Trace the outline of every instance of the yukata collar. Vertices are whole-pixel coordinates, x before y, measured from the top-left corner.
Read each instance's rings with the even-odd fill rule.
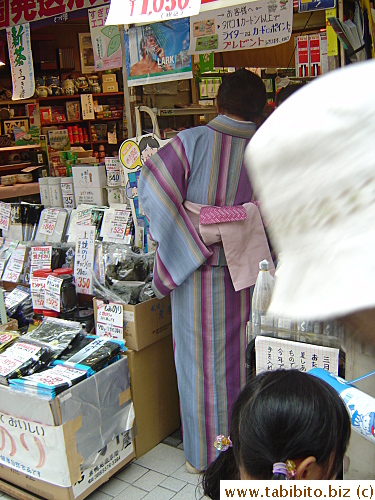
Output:
[[[250,139],[254,134],[256,130],[256,126],[254,122],[236,120],[225,115],[219,115],[209,122],[207,126],[212,129],[223,134],[246,139]]]

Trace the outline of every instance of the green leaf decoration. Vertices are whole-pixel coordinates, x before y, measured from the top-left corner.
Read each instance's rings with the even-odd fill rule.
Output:
[[[105,26],[101,31],[103,34],[109,38],[112,38],[116,32],[117,31],[116,28],[118,27],[114,26]]]
[[[112,37],[108,46],[107,55],[107,57],[109,57],[113,54],[119,49],[120,45],[120,34],[118,34]]]

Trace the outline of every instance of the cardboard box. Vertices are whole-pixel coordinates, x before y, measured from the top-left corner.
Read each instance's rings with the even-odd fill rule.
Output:
[[[76,498],[73,487],[83,479],[80,472],[92,464],[98,451],[109,445],[115,437],[132,428],[134,412],[130,396],[128,362],[124,357],[91,377],[65,391],[50,401],[10,389],[8,386],[0,386],[0,408],[2,424],[6,438],[0,454],[0,478],[45,498],[68,499]],[[130,450],[123,459],[131,459],[132,450]]]
[[[102,188],[107,185],[106,170],[104,165],[93,166],[91,165],[74,165],[72,168],[73,183],[75,188]]]
[[[107,190],[104,188],[76,188],[74,185],[74,193],[77,206],[81,204],[99,205],[100,206],[107,205]]]
[[[68,489],[59,487],[30,477],[9,468],[0,465],[0,477],[4,477],[5,480],[0,480],[0,490],[17,498],[31,499],[44,498],[58,500],[80,500],[85,498],[94,491],[127,464],[135,458],[134,446],[134,442],[131,437],[131,432],[127,431],[114,438],[110,443],[96,453],[91,464],[83,467],[81,466],[82,479]],[[38,497],[31,496],[30,492],[37,494]]]
[[[172,333],[172,324],[170,295],[161,299],[155,298],[136,305],[124,305],[124,329],[123,336],[127,348],[138,351],[156,342]],[[95,323],[97,334],[101,334],[97,328],[97,301],[95,297],[93,300],[94,308]]]
[[[103,82],[102,85],[102,91],[103,93],[118,92],[118,83],[116,82]]]
[[[105,83],[116,82],[116,74],[112,73],[114,74],[103,74],[102,77],[102,83]]]
[[[135,415],[135,441],[136,457],[139,458],[175,431],[181,426],[180,420],[179,401],[173,352],[172,335],[166,337],[140,351],[128,350],[126,354],[129,364],[131,392]]]

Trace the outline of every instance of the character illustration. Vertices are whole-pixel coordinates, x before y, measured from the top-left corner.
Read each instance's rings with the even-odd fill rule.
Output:
[[[351,415],[351,424],[355,427],[359,427],[360,431],[362,435],[367,436],[371,435],[375,437],[375,412],[370,412],[365,414],[361,414],[356,410],[355,405],[349,405],[348,407],[350,411]]]

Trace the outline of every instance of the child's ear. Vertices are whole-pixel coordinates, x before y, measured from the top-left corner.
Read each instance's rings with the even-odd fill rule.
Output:
[[[296,472],[295,477],[296,480],[303,480],[320,479],[316,475],[317,471],[316,458],[312,456],[309,456],[301,461],[296,468]]]

